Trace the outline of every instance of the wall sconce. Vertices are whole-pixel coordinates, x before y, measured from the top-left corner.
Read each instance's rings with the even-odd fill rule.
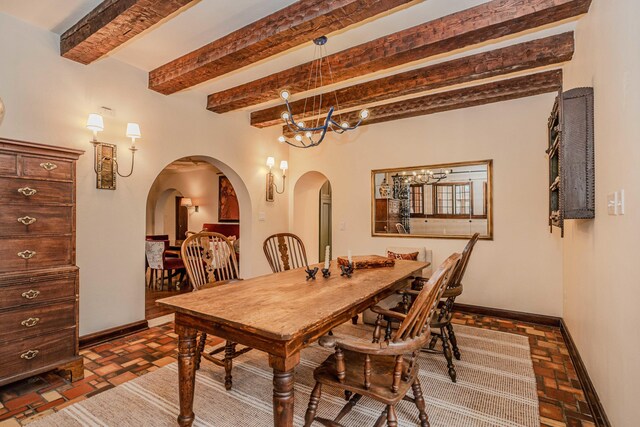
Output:
[[[194,206],[191,198],[184,198],[184,196],[181,200],[180,205],[183,206],[187,207],[187,209],[194,207],[196,213],[199,212],[199,207],[198,205]]]
[[[268,157],[266,163],[269,168],[269,172],[267,173],[266,192],[266,201],[270,202],[274,202],[274,192],[279,194],[283,194],[285,190],[286,171],[288,168],[288,162],[284,160],[280,162],[280,168],[282,171],[282,191],[278,191],[275,181],[274,174],[272,173],[272,169],[275,164],[275,160],[274,157]]]
[[[93,138],[91,142],[94,146],[94,170],[97,177],[96,188],[101,189],[116,189],[116,175],[125,178],[132,175],[134,166],[135,152],[138,150],[135,145],[135,140],[141,138],[140,126],[136,123],[127,123],[126,136],[132,140],[131,146],[128,148],[132,153],[131,169],[129,173],[124,175],[119,172],[119,167],[117,159],[117,148],[114,144],[110,144],[99,142],[97,138],[97,133],[104,130],[104,123],[102,115],[91,113],[88,117],[86,127],[93,132]]]

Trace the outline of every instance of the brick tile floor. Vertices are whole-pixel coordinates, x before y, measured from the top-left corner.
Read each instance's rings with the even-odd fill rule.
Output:
[[[8,385],[0,388],[0,427],[23,426],[35,418],[47,415],[74,403],[93,396],[139,376],[146,374],[174,361],[176,356],[177,337],[173,332],[173,324],[167,324],[80,351],[85,361],[85,379],[71,383],[56,372],[50,372]],[[457,313],[454,318],[454,323],[519,334],[528,337],[530,345],[540,404],[541,425],[551,427],[563,426],[578,427],[594,426],[593,420],[559,328],[534,325],[490,317]]]

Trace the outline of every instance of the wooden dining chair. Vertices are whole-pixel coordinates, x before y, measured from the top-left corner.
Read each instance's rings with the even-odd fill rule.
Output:
[[[306,251],[303,242],[297,235],[290,233],[277,233],[267,238],[263,244],[263,249],[266,257],[271,268],[274,273],[308,266]]]
[[[314,372],[315,386],[312,391],[305,419],[305,427],[311,426],[314,420],[324,425],[335,427],[342,425],[338,422],[355,406],[363,395],[385,404],[385,409],[374,426],[381,426],[386,418],[387,426],[396,427],[398,422],[395,406],[401,399],[413,402],[418,408],[421,427],[429,427],[427,412],[418,375],[419,370],[418,357],[421,348],[428,343],[430,336],[429,323],[437,308],[437,304],[451,277],[454,269],[460,258],[460,254],[452,254],[435,272],[427,284],[415,299],[411,308],[407,314],[394,312],[377,306],[372,309],[381,317],[392,317],[401,322],[394,336],[381,342],[381,329],[379,325],[375,328],[373,343],[356,338],[339,338],[335,336],[323,336],[318,343],[322,346],[336,350]],[[323,385],[344,390],[348,401],[334,420],[316,417],[317,408],[320,400]],[[413,397],[406,396],[410,387],[413,392]]]
[[[212,232],[201,232],[188,235],[181,246],[181,254],[184,261],[189,279],[194,291],[217,286],[232,286],[232,283],[239,281],[238,269],[235,252],[232,244],[224,235]],[[248,346],[240,350],[236,350],[236,342],[226,341],[225,346],[206,353],[205,348],[207,334],[201,331],[196,352],[196,369],[199,369],[202,357],[217,365],[225,368],[225,387],[228,391],[232,386],[232,377],[231,372],[233,359],[251,350]],[[215,355],[224,352],[223,358],[219,359]]]
[[[181,273],[175,285],[177,289],[184,279],[185,267],[183,261],[178,257],[169,257],[166,252],[169,247],[169,240],[145,240],[145,258],[148,268],[150,269],[148,287],[155,288],[159,286],[161,291],[163,287],[165,278],[167,281],[169,290],[173,282],[173,278],[177,273]]]
[[[433,318],[430,322],[432,338],[427,348],[422,351],[434,352],[438,340],[442,341],[442,351],[447,363],[448,374],[454,383],[457,379],[457,374],[453,361],[453,357],[460,361],[461,355],[451,321],[455,300],[463,291],[462,281],[473,249],[479,237],[479,233],[475,233],[468,242],[462,253],[461,258],[454,271],[448,285],[443,294],[438,315]],[[401,290],[397,292],[403,296],[403,303],[390,310],[399,311],[406,313],[412,302],[420,292],[425,284],[428,283],[427,279],[417,277],[411,284],[411,290]],[[387,324],[386,335],[391,334],[391,325],[395,320],[391,317]]]

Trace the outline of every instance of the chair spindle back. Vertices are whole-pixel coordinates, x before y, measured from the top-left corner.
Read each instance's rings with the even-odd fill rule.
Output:
[[[425,332],[425,326],[428,325],[437,307],[438,302],[453,276],[454,271],[461,258],[460,253],[454,253],[445,260],[438,268],[414,301],[409,311],[397,331],[392,341],[398,342],[416,338]]]
[[[263,249],[266,257],[271,268],[274,273],[308,266],[307,258],[305,248],[301,239],[293,233],[279,233],[268,237],[263,244]]]
[[[479,238],[480,233],[475,233],[468,242],[464,249],[460,260],[448,287],[451,288],[455,288],[460,286],[463,278],[472,252],[475,245]]]
[[[218,281],[225,281],[239,279],[238,268],[235,252],[232,244],[224,235],[212,232],[202,232],[189,235],[182,244],[181,251],[182,258],[184,262],[190,282],[193,286],[194,290],[197,290],[204,285]]]

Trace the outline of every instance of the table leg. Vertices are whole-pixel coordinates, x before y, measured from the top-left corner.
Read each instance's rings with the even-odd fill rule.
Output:
[[[269,363],[274,372],[273,385],[273,404],[274,426],[279,427],[293,427],[294,405],[294,376],[295,366],[300,362],[300,354],[298,353],[287,358],[269,355]]]
[[[190,427],[195,419],[193,408],[194,390],[195,382],[196,342],[197,330],[186,326],[176,325],[175,329],[178,336],[178,356],[179,390],[180,414],[178,417],[178,424],[183,427]]]

